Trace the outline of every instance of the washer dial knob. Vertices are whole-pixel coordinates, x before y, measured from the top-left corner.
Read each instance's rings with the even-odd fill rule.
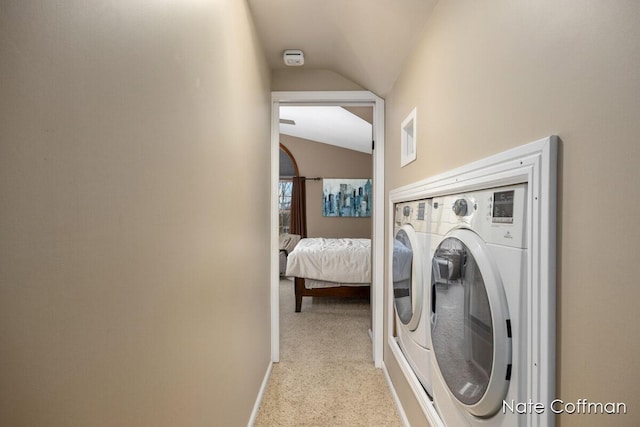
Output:
[[[468,211],[468,205],[466,200],[462,199],[457,199],[453,205],[452,208],[453,212],[458,216],[466,216]]]

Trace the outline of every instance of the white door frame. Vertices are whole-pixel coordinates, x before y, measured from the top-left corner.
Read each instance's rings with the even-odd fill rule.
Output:
[[[372,273],[371,296],[372,318],[372,338],[373,360],[376,367],[382,368],[383,350],[383,295],[384,261],[384,100],[369,91],[342,91],[334,92],[314,91],[310,92],[303,91],[299,92],[272,92],[271,135],[271,295],[270,301],[271,313],[271,352],[272,362],[279,362],[280,354],[279,339],[280,333],[279,310],[278,211],[279,152],[279,105],[328,105],[351,106],[373,106],[373,139],[375,143],[373,155]]]

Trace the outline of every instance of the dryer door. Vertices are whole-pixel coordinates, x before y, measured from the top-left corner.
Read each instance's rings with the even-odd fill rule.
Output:
[[[423,287],[422,256],[414,228],[409,225],[403,225],[396,230],[394,241],[392,268],[394,300],[396,312],[399,320],[411,330],[415,330],[419,323],[422,310]]]
[[[471,414],[481,417],[491,416],[498,411],[507,392],[511,370],[511,331],[506,296],[496,264],[491,257],[486,245],[478,235],[468,229],[457,229],[448,233],[435,251],[432,262],[431,338],[438,368],[453,398]]]

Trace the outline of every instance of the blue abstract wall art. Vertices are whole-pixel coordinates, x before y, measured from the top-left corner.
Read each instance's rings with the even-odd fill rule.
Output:
[[[323,216],[328,217],[371,217],[372,195],[372,182],[370,178],[358,179],[325,179],[323,181]]]

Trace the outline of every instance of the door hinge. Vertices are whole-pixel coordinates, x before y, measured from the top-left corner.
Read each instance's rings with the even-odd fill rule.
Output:
[[[376,141],[372,140],[372,150],[374,150],[375,146],[375,142]]]

